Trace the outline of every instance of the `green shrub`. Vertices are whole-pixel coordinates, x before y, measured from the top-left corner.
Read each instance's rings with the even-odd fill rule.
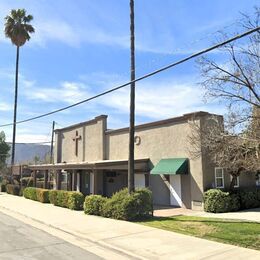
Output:
[[[260,207],[260,193],[258,189],[254,189],[256,190],[243,190],[239,191],[239,193],[241,204],[241,209],[247,209]]]
[[[57,198],[56,202],[57,202],[56,206],[65,207],[67,207],[68,203],[68,192],[61,190],[60,189],[57,193]]]
[[[50,190],[49,193],[49,199],[51,204],[56,205],[57,205],[57,190]]]
[[[45,189],[36,188],[32,187],[29,187],[24,189],[23,194],[25,198],[37,201],[44,203],[48,203],[50,202],[49,197],[49,190]]]
[[[103,197],[100,195],[88,195],[90,196],[86,196],[84,204],[84,212],[85,214],[94,215],[101,215],[102,209],[107,199],[108,198]]]
[[[149,217],[153,212],[153,206],[152,193],[149,189],[145,188],[140,188],[142,189],[137,189],[134,195],[136,197],[137,203],[137,210],[138,216],[143,217]]]
[[[37,200],[43,203],[48,203],[50,202],[49,197],[49,190],[45,189],[41,189],[37,188],[36,190]]]
[[[116,219],[127,220],[135,220],[149,217],[152,213],[153,209],[152,204],[152,194],[150,190],[145,188],[143,189],[138,189],[134,192],[128,195],[128,190],[124,189],[114,194],[111,198],[106,200],[102,208],[101,213],[102,216]]]
[[[84,199],[84,195],[83,194],[79,192],[74,192],[72,191],[67,193],[69,193],[67,204],[67,207],[72,210],[82,210],[83,208]]]
[[[204,210],[208,212],[219,213],[234,211],[236,211],[240,209],[240,205],[239,198],[237,194],[231,194],[228,192],[224,192],[220,190],[216,189],[211,189],[204,193]]]
[[[23,195],[25,198],[37,201],[37,199],[36,188],[30,187],[26,188],[25,188],[23,192]]]
[[[19,185],[7,184],[6,186],[6,190],[8,194],[10,194],[18,196],[20,195],[20,187]]]
[[[84,196],[82,193],[73,191],[53,190],[52,189],[49,193],[49,197],[50,201],[53,205],[68,208],[74,210],[83,210]]]

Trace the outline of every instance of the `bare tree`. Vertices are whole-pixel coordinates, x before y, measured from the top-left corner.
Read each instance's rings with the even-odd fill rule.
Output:
[[[219,49],[221,57],[226,58],[226,62],[218,62],[207,56],[205,56],[198,60],[198,64],[201,71],[201,75],[203,79],[201,83],[206,92],[205,97],[208,99],[217,99],[225,103],[228,107],[229,113],[227,122],[231,124],[230,128],[239,125],[242,123],[249,123],[253,116],[252,109],[255,107],[260,109],[260,31],[258,31],[251,35],[244,41],[234,42],[230,43]],[[244,14],[243,13],[242,18],[238,24],[238,28],[247,29],[251,29],[260,25],[260,7],[255,7],[255,11],[254,18]],[[230,35],[222,32],[221,35],[222,40],[229,37]]]
[[[217,166],[222,167],[232,176],[232,180],[230,184],[230,190],[234,189],[235,180],[242,172],[250,174],[258,174],[260,170],[260,143],[258,138],[254,138],[251,131],[238,134],[232,134],[226,131],[224,131],[223,124],[218,117],[213,116],[207,119],[204,123],[198,124],[194,121],[191,122],[192,133],[189,137],[191,146],[190,153],[193,158],[199,158],[202,154],[207,155],[207,158]]]

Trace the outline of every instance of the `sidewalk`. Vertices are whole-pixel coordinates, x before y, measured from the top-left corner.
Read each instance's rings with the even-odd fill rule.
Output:
[[[260,251],[251,250],[234,246],[201,239],[172,232],[165,231],[133,223],[86,215],[82,212],[77,212],[47,204],[43,204],[23,198],[2,193],[0,196],[0,211],[11,216],[28,223],[47,232],[58,233],[65,239],[70,235],[70,239],[74,239],[74,243],[89,250],[90,249],[95,253],[100,252],[100,256],[109,259],[208,259],[260,259]]]
[[[245,210],[235,212],[221,213],[210,213],[202,211],[194,211],[189,209],[179,208],[167,207],[163,207],[165,208],[157,208],[154,213],[155,216],[164,217],[168,217],[181,215],[192,216],[203,217],[220,218],[224,219],[243,220],[256,222],[260,222],[260,208]]]

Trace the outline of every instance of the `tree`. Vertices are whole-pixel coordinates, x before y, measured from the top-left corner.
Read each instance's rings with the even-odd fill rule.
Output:
[[[255,32],[257,33],[252,34],[243,42],[232,42],[219,49],[221,56],[226,58],[226,62],[222,60],[218,62],[206,55],[197,61],[200,68],[203,80],[201,83],[206,92],[206,98],[211,98],[219,100],[227,105],[229,112],[229,118],[227,122],[231,124],[226,126],[233,128],[234,126],[241,127],[241,123],[248,124],[254,115],[253,111],[254,107],[260,109],[260,31]],[[238,25],[238,28],[243,30],[258,27],[260,23],[260,7],[255,7],[254,18],[244,14]],[[221,38],[228,38],[229,34],[221,32]]]
[[[128,189],[129,193],[133,192],[135,190],[134,173],[134,145],[135,123],[135,82],[132,82],[130,88],[130,117],[129,138],[129,150],[128,171]],[[130,29],[131,39],[130,37],[131,43],[131,81],[135,81],[135,44],[134,23],[134,0],[130,0]]]
[[[190,153],[193,158],[199,158],[202,154],[207,156],[208,160],[216,165],[216,166],[224,168],[226,172],[230,174],[232,178],[229,189],[232,190],[234,189],[235,180],[241,173],[258,174],[260,169],[260,144],[259,139],[254,138],[255,135],[250,131],[237,134],[234,134],[224,130],[222,121],[216,116],[212,116],[203,122],[197,125],[195,120],[190,123],[192,129],[192,133],[189,137],[191,146]]]
[[[14,163],[15,155],[15,150],[16,128],[16,122],[17,108],[18,86],[18,81],[19,59],[19,51],[20,47],[24,45],[28,41],[30,40],[30,34],[35,32],[33,27],[30,23],[33,19],[33,15],[26,15],[25,9],[19,9],[15,10],[13,9],[8,16],[5,17],[5,36],[11,39],[11,41],[16,47],[16,61],[15,84],[15,91],[14,106],[13,129],[12,151],[11,158],[11,165],[15,164]]]
[[[201,153],[207,153],[211,161],[217,165],[224,168],[233,177],[230,186],[231,191],[234,188],[235,178],[243,172],[258,174],[260,170],[260,72],[260,31],[249,36],[247,40],[243,42],[232,42],[219,49],[221,57],[226,58],[226,62],[221,61],[219,62],[208,56],[203,57],[197,61],[201,72],[202,80],[201,84],[205,90],[205,97],[208,99],[217,99],[225,103],[228,109],[228,113],[224,123],[213,117],[203,124],[192,123],[193,134],[189,137],[192,145],[191,154],[196,157],[201,155]],[[251,29],[259,26],[260,20],[260,8],[256,7],[254,18],[244,14],[239,23],[239,27],[243,29]],[[229,34],[221,33],[222,38],[228,38]]]
[[[35,165],[40,163],[40,156],[38,155],[36,155],[33,157],[33,161]]]
[[[5,134],[2,130],[0,133],[0,170],[1,170],[6,167],[6,160],[9,156],[9,153],[8,155],[10,148],[10,147],[5,141]]]

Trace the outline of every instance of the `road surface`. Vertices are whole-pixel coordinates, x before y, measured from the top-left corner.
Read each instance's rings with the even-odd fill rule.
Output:
[[[2,213],[0,213],[0,260],[32,260],[36,259],[43,260],[71,260],[69,259],[78,260],[85,259],[92,260],[97,260],[101,259],[101,258],[87,251],[73,245],[61,239],[55,237],[45,232],[38,229],[25,224],[13,218]]]

